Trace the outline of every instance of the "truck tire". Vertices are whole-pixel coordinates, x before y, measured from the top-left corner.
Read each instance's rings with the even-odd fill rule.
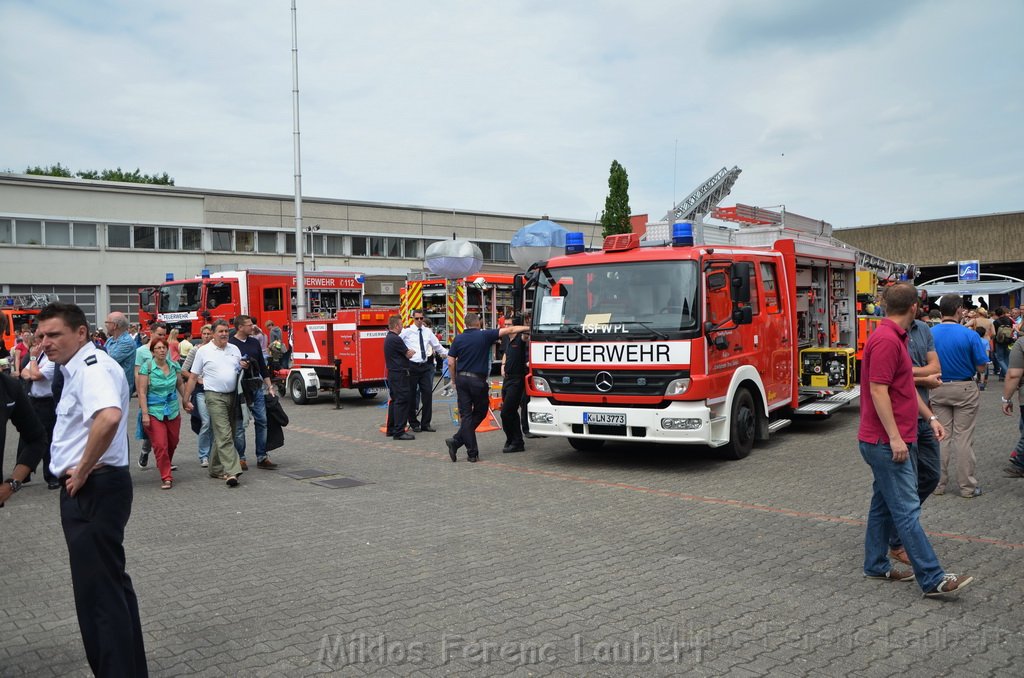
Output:
[[[295,404],[302,405],[306,404],[308,400],[306,393],[304,381],[299,374],[291,374],[288,380],[288,391],[292,400]]]
[[[374,388],[358,388],[361,397],[365,399],[371,399],[376,398],[379,391]]]
[[[569,438],[568,441],[571,447],[577,451],[586,452],[591,452],[599,450],[604,445],[605,441],[602,439],[576,438]]]
[[[749,455],[753,446],[756,434],[757,414],[754,407],[754,400],[749,390],[745,388],[739,388],[736,393],[733,401],[730,420],[730,435],[729,444],[720,449],[722,457],[731,460],[743,459]]]

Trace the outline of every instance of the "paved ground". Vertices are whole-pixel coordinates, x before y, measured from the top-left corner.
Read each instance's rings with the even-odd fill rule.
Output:
[[[501,455],[502,434],[484,434],[481,464],[449,463],[444,447],[448,401],[434,404],[440,432],[397,444],[376,431],[385,416],[379,402],[349,398],[340,412],[329,403],[288,407],[287,448],[273,456],[283,470],[318,469],[367,482],[363,486],[332,490],[269,471],[250,471],[235,491],[207,478],[194,459],[194,436],[185,435],[175,489],[160,492],[156,470],[133,468],[137,495],[126,541],[153,675],[297,676],[317,674],[382,675],[1020,676],[1024,660],[1021,614],[1024,480],[1003,479],[999,471],[1016,436],[1016,422],[998,413],[998,391],[987,391],[977,441],[982,498],[934,497],[925,505],[924,523],[947,570],[974,574],[978,580],[955,601],[923,599],[916,585],[865,581],[861,576],[863,524],[869,498],[870,474],[855,448],[856,411],[784,432],[741,462],[721,462],[704,453],[660,447],[613,447],[596,454],[579,454],[557,439],[532,440],[525,454]],[[0,512],[0,676],[88,675],[74,611],[56,494],[36,481]]]

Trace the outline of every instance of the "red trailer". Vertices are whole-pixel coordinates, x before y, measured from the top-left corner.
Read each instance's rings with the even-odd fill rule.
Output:
[[[333,392],[336,407],[340,407],[340,389],[357,389],[364,398],[374,398],[387,379],[383,348],[386,335],[388,318],[399,313],[397,308],[340,309],[333,319],[296,320],[292,322],[291,345],[291,367],[287,374],[286,389],[294,403],[303,404],[318,398],[320,392],[325,390]]]

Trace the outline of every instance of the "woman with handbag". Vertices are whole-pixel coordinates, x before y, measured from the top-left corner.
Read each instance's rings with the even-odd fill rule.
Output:
[[[153,359],[140,368],[140,385],[139,400],[142,411],[142,425],[152,443],[158,469],[162,480],[161,489],[172,489],[173,456],[179,441],[181,404],[184,400],[184,385],[179,364],[169,360],[169,348],[167,339],[153,339],[149,346]]]

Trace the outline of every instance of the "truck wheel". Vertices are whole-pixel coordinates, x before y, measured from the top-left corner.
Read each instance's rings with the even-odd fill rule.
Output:
[[[359,392],[362,398],[367,399],[372,399],[377,397],[378,390],[374,388],[358,388]]]
[[[732,460],[737,460],[745,458],[750,454],[755,440],[757,415],[754,406],[754,401],[748,389],[741,388],[737,391],[733,401],[730,422],[730,439],[729,444],[721,449],[721,453],[724,458]]]
[[[586,452],[591,452],[599,450],[604,445],[605,441],[602,439],[576,438],[569,438],[568,441],[571,447],[577,451]]]
[[[292,400],[295,404],[302,405],[307,403],[307,398],[304,381],[299,374],[292,374],[288,380],[288,390]]]

